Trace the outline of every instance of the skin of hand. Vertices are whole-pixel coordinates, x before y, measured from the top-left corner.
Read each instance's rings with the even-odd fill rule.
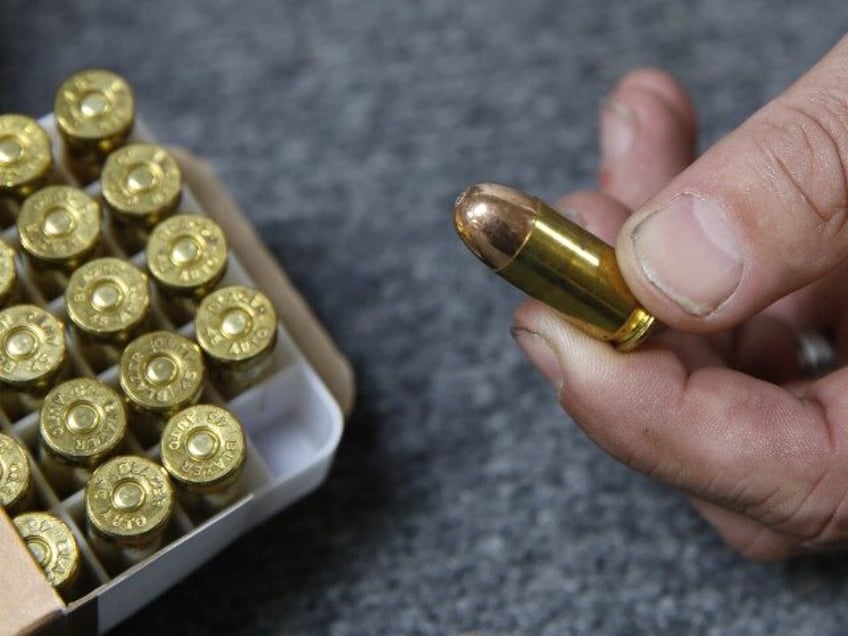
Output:
[[[831,335],[841,362],[848,352],[848,36],[793,85],[693,162],[696,121],[692,104],[681,84],[663,72],[647,69],[631,72],[619,82],[601,109],[601,161],[598,191],[572,193],[558,203],[584,226],[615,246],[622,274],[637,298],[669,328],[632,353],[620,353],[580,332],[552,310],[529,299],[517,310],[513,331],[522,350],[555,388],[562,405],[589,437],[622,463],[682,490],[731,547],[749,558],[767,560],[848,546],[848,367],[814,380],[802,378],[797,362],[798,330],[815,329]]]

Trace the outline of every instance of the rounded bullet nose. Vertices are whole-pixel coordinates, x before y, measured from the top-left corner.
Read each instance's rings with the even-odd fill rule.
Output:
[[[460,194],[454,205],[454,221],[456,231],[469,248],[477,257],[483,259],[477,244],[480,235],[480,227],[486,223],[485,218],[488,214],[488,210],[485,204],[485,200],[479,195],[480,186],[475,185],[470,187]]]
[[[495,184],[478,184],[470,187],[459,196],[454,207],[454,221],[457,232],[470,250],[482,261],[496,270],[507,264],[515,255],[524,243],[532,228],[537,212],[536,200],[531,197],[511,188]]]

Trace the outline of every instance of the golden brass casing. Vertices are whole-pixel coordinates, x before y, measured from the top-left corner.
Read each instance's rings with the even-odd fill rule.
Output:
[[[37,305],[13,305],[0,312],[0,386],[27,391],[39,391],[47,388],[65,363],[67,353],[65,344],[63,323],[51,314]]]
[[[13,248],[3,240],[0,240],[0,306],[6,305],[15,294],[17,283],[17,272],[15,262],[15,254]]]
[[[246,443],[243,429],[239,421],[228,411],[212,404],[198,404],[185,409],[170,418],[162,434],[161,443],[161,461],[176,486],[181,500],[192,509],[202,508],[206,512],[217,510],[231,502],[239,494],[236,487],[246,460]]]
[[[101,216],[99,202],[81,190],[69,186],[57,185],[43,188],[26,199],[21,207],[17,222],[20,243],[26,254],[39,264],[67,271],[74,269],[97,247],[101,234]]]
[[[68,594],[77,579],[80,571],[81,559],[80,552],[75,537],[66,523],[54,515],[42,512],[27,512],[14,517],[13,522],[18,533],[36,562],[42,570],[49,583],[60,593]]]
[[[53,166],[51,143],[48,135],[34,119],[23,115],[13,114],[0,115],[0,197],[7,196],[18,200],[22,200],[44,185],[50,176]]]
[[[208,358],[218,364],[232,367],[252,365],[269,354],[275,345],[277,332],[277,318],[272,304],[266,295],[258,290],[239,285],[232,285],[217,290],[205,297],[198,308],[196,319],[196,336],[199,344]]]
[[[160,546],[163,533],[169,522],[173,508],[173,489],[166,471],[157,463],[144,457],[127,455],[110,459],[95,470],[86,486],[85,497],[85,507],[89,538],[98,554],[109,562],[124,565],[135,563],[153,553]]]
[[[124,343],[142,324],[147,316],[150,306],[149,288],[146,274],[129,262],[113,257],[105,257],[89,261],[74,271],[69,280],[65,294],[65,304],[67,313],[74,326],[89,337],[99,342]]]
[[[115,73],[100,69],[87,69],[69,76],[60,86],[55,97],[54,109],[58,131],[67,145],[76,151],[95,152],[103,158],[125,142],[132,129],[135,117],[134,96],[128,83]]]
[[[96,466],[117,452],[125,438],[127,427],[126,413],[122,396],[110,386],[93,378],[82,377],[66,381],[54,387],[45,397],[41,405],[39,425],[39,459],[43,470],[58,491],[66,493],[84,486]]]
[[[4,508],[10,515],[23,511],[32,498],[33,490],[31,472],[27,455],[21,444],[11,437],[0,433],[0,507]]]
[[[222,229],[215,221],[198,215],[178,214],[163,221],[156,226],[149,236],[146,249],[147,268],[151,276],[159,287],[169,293],[199,298],[207,294],[222,277],[227,267],[227,243]]]
[[[628,351],[639,345],[649,334],[655,318],[640,306],[621,276],[613,248],[537,198],[507,187],[493,184],[481,184],[470,188],[456,201],[455,222],[458,233],[472,251],[502,277],[526,293],[560,312],[571,322],[595,338],[613,343],[619,350]]]
[[[161,146],[148,143],[131,143],[110,154],[104,165],[101,177],[102,196],[112,214],[120,221],[148,228],[152,227],[176,208],[181,198],[182,176],[176,160]]]
[[[154,331],[143,335],[130,342],[122,353],[120,363],[120,385],[131,404],[138,410],[168,417],[197,401],[202,391],[205,369],[200,349],[195,343],[176,333],[165,331]]]

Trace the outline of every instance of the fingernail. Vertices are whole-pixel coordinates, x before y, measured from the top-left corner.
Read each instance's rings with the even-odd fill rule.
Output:
[[[686,193],[674,198],[668,206],[653,213],[636,226],[631,235],[635,255],[646,278],[687,313],[697,316],[704,316],[712,312],[728,299],[740,283],[743,267],[742,248],[734,229],[727,220],[722,207],[712,200]]]
[[[633,110],[613,98],[607,98],[603,103],[600,121],[602,163],[611,163],[626,154],[632,145],[636,134],[637,118]]]
[[[512,327],[512,334],[519,347],[530,361],[557,390],[561,388],[563,381],[562,370],[557,356],[550,344],[539,334],[522,328]]]

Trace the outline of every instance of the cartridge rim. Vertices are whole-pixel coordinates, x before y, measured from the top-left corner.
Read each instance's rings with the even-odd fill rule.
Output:
[[[59,459],[71,463],[92,465],[115,451],[124,439],[127,425],[125,409],[120,394],[107,384],[92,378],[77,378],[57,385],[46,396],[41,406],[39,428],[40,437],[46,449]]]
[[[180,169],[175,159],[162,146],[146,143],[131,143],[110,154],[104,165],[101,177],[102,195],[112,211],[126,220],[153,225],[176,208],[181,196],[182,179]]]
[[[0,304],[4,304],[10,297],[15,287],[17,279],[17,275],[13,248],[0,238]]]
[[[211,219],[197,215],[179,214],[165,220],[156,226],[149,237],[146,250],[147,267],[154,280],[162,287],[177,292],[184,293],[188,292],[202,294],[216,284],[224,274],[227,264],[227,245],[224,233],[220,226]]]
[[[72,266],[78,263],[94,250],[101,236],[100,205],[96,200],[77,188],[59,185],[46,187],[27,198],[22,205],[17,223],[21,245],[26,252],[40,261],[65,264]]]
[[[65,294],[66,310],[71,321],[80,330],[95,337],[107,339],[123,339],[143,322],[149,310],[150,304],[147,275],[130,263],[112,256],[93,260],[79,267],[70,277]]]
[[[198,307],[195,323],[197,340],[204,352],[215,361],[225,364],[241,363],[263,355],[271,350],[275,344],[277,331],[277,318],[272,303],[265,294],[258,290],[239,285],[232,285],[215,291],[206,296]]]
[[[7,435],[0,433],[0,507],[12,509],[24,498],[30,487],[31,475],[27,454],[19,442]]]
[[[126,455],[110,459],[94,470],[85,490],[86,515],[92,530],[103,538],[130,544],[137,543],[142,544],[156,535],[168,524],[173,508],[173,490],[167,472],[161,466],[149,459],[137,456]]]
[[[65,590],[72,585],[78,574],[80,566],[80,552],[75,538],[71,530],[63,520],[51,514],[43,512],[29,512],[15,516],[13,522],[17,531],[35,561],[41,568],[50,584],[60,590]]]
[[[53,164],[50,139],[38,122],[27,116],[15,114],[0,115],[0,191],[20,197],[25,197],[37,188],[40,183],[47,179],[52,169]]]
[[[110,71],[99,69],[90,69],[73,74],[60,85],[55,98],[54,109],[58,129],[61,135],[69,144],[84,148],[94,146],[103,152],[111,151],[125,140],[133,127],[135,114],[133,90],[122,77]]]
[[[242,426],[236,418],[227,410],[211,404],[199,404],[185,409],[170,418],[162,434],[161,457],[163,465],[174,481],[195,492],[214,490],[223,485],[234,481],[240,474],[246,459],[245,437]]]
[[[178,334],[167,331],[155,331],[143,335],[130,342],[122,353],[120,363],[120,384],[129,401],[141,409],[169,415],[197,401],[202,390],[205,371],[201,351],[194,342]]]
[[[7,385],[25,388],[35,387],[48,382],[64,363],[66,355],[63,326],[62,322],[45,310],[35,305],[25,304],[10,307],[0,311],[0,382]]]

